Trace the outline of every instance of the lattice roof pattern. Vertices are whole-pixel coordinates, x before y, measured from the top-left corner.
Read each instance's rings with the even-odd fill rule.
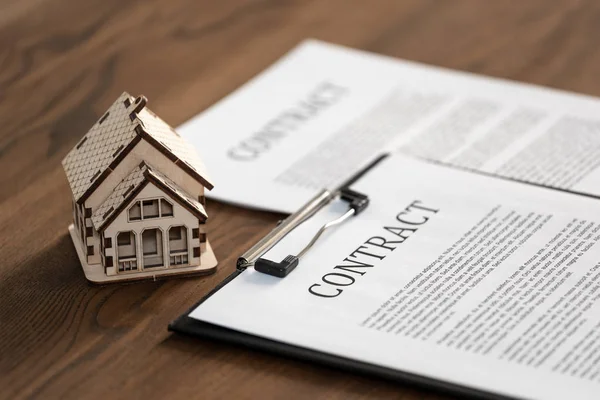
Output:
[[[202,161],[196,151],[194,147],[187,142],[168,124],[150,110],[145,108],[138,113],[138,117],[145,131],[155,139],[180,160],[186,164],[208,182],[210,186],[209,189],[213,186]]]
[[[124,104],[125,99],[134,100],[127,93],[123,93],[110,107],[107,112],[101,117],[73,149],[67,155],[62,162],[67,178],[75,199],[78,200],[88,189],[103,171],[105,171],[114,159],[127,145],[137,135],[133,128],[140,122],[130,120],[128,110]]]
[[[166,151],[178,159],[177,164],[183,163],[205,180],[209,190],[213,186],[207,174],[204,165],[194,148],[176,133],[170,126],[151,111],[146,108],[142,108],[131,121],[130,114],[136,106],[133,97],[127,93],[123,93],[71,151],[67,155],[62,162],[67,178],[76,202],[87,192],[91,192],[95,181],[106,172],[109,167],[118,156],[139,134],[135,129],[137,125],[141,125],[146,133],[158,142],[157,146],[163,147]],[[126,106],[126,99],[130,105]]]

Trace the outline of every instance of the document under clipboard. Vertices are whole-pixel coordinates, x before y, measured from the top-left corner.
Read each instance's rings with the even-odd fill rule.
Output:
[[[294,256],[292,260],[285,259],[278,263],[259,258],[289,233],[337,197],[342,197],[348,204],[348,212],[332,222],[343,221],[351,216],[358,215],[368,204],[368,196],[348,189],[352,184],[386,158],[389,154],[383,154],[342,184],[337,190],[323,190],[296,212],[280,222],[271,232],[237,259],[236,270],[232,273],[185,313],[169,324],[169,330],[183,335],[222,341],[260,350],[277,355],[310,362],[351,372],[373,376],[389,380],[422,387],[431,390],[474,398],[491,399],[511,399],[493,393],[481,391],[468,387],[431,379],[422,376],[362,362],[300,347],[226,328],[189,317],[189,313],[208,299],[250,267],[256,268],[257,260],[259,270],[270,275],[283,278],[294,270],[298,264],[300,257]],[[313,239],[298,255],[309,250],[311,246],[329,226],[317,232]]]
[[[368,205],[368,192],[363,193],[348,189],[351,185],[385,159],[385,155],[374,161],[338,189],[333,191],[322,191],[297,212],[291,215],[265,237],[238,259],[236,270],[189,310],[169,325],[169,330],[186,335],[206,338],[228,342],[276,354],[329,366],[352,372],[370,375],[402,383],[414,385],[440,392],[470,398],[500,399],[521,398],[521,397],[454,382],[396,368],[391,368],[381,365],[312,349],[302,346],[248,333],[241,330],[232,329],[190,317],[192,312],[252,267],[259,272],[285,279],[299,264],[299,259],[319,237],[320,233],[327,229],[325,224],[298,254],[287,257],[281,261],[262,258],[264,254],[286,236],[312,217],[320,210],[337,198],[343,197],[348,205],[348,213],[339,216],[340,225],[353,215],[358,214]],[[558,196],[571,196],[564,199],[587,197],[546,188],[536,188],[531,190],[541,190],[548,195],[559,192]],[[530,188],[535,186],[487,177],[477,174],[479,180],[488,179],[507,182],[499,185],[518,185]],[[461,170],[460,174],[476,175]],[[580,201],[596,201],[597,197]],[[435,166],[435,168],[448,168]]]

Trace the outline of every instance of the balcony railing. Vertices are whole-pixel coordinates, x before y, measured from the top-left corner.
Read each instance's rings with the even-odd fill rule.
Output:
[[[187,265],[189,261],[188,260],[188,252],[186,251],[171,251],[170,254],[170,265],[172,266],[176,266]]]
[[[137,262],[137,258],[135,257],[128,257],[124,258],[120,258],[118,261],[118,268],[119,272],[136,271],[138,270]]]

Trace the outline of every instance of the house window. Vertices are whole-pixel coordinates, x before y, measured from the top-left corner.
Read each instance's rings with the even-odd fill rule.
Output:
[[[169,240],[174,241],[172,240],[176,240],[177,241],[182,239],[182,227],[172,227],[169,231]]]
[[[188,254],[187,231],[187,227],[183,226],[174,226],[169,229],[169,250],[170,264],[171,266],[188,264]]]
[[[119,260],[129,258],[136,257],[136,253],[135,234],[131,230],[126,232],[120,232],[117,237],[117,251]]]
[[[143,200],[142,202],[143,218],[146,219],[151,218],[155,218],[159,217],[159,207],[157,198],[152,200]]]
[[[173,208],[172,204],[165,200],[166,199],[162,199],[160,200],[161,206],[161,216],[165,217],[168,216],[173,216]]]
[[[168,201],[164,199],[147,199],[145,200],[137,201],[129,208],[129,221],[135,221],[155,218],[164,217],[169,217],[173,216],[173,205]]]
[[[170,253],[183,252],[187,252],[187,228],[184,226],[176,226],[169,229],[169,247]]]
[[[135,234],[131,231],[126,232],[120,232],[117,236],[117,247],[118,269],[119,272],[135,271],[138,270],[136,251],[136,245]]]
[[[129,219],[133,221],[134,220],[141,220],[141,209],[140,204],[141,203],[137,202],[129,209]]]
[[[131,245],[132,237],[131,238],[132,234],[131,232],[122,232],[118,235],[117,240],[118,247],[119,246]]]

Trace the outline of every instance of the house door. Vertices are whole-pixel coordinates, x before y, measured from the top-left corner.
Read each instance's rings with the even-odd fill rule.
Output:
[[[143,267],[146,269],[160,267],[164,267],[163,246],[163,239],[162,230],[155,228],[147,229],[142,232]]]

